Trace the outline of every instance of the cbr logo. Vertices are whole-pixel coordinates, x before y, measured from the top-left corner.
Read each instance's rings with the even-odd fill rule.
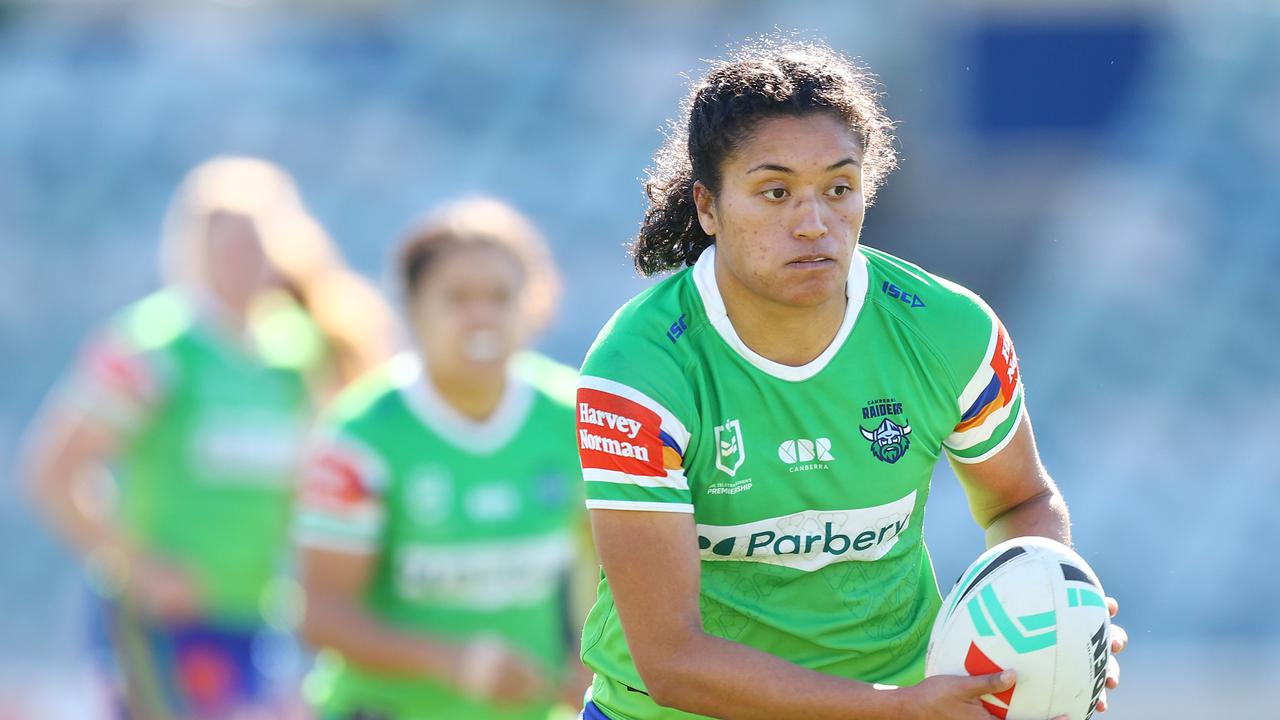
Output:
[[[778,451],[779,457],[784,463],[793,464],[798,462],[825,461],[834,461],[831,451],[831,442],[829,438],[822,437],[813,440],[807,439],[788,440],[780,444]]]
[[[714,431],[718,450],[715,463],[717,468],[730,476],[734,476],[745,460],[745,449],[739,420],[735,419],[715,427]]]

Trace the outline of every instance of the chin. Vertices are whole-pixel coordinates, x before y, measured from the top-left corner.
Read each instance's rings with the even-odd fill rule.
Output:
[[[481,358],[471,357],[463,357],[460,363],[461,366],[473,371],[486,371],[505,366],[507,363],[507,357],[498,358],[486,357]]]
[[[837,297],[844,297],[846,278],[842,276],[835,277],[835,272],[825,277],[808,278],[803,280],[792,279],[777,286],[778,292],[774,293],[774,298],[782,304],[794,307],[814,307],[822,305]]]

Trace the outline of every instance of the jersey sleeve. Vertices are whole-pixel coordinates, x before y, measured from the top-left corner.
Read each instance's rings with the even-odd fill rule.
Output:
[[[988,317],[990,328],[985,352],[975,368],[962,369],[958,380],[965,383],[958,399],[960,420],[943,443],[952,458],[961,463],[977,463],[992,457],[1005,447],[1014,436],[1023,413],[1023,389],[1016,352],[1007,331],[989,307],[982,303],[982,307]]]
[[[670,358],[652,357],[652,353],[630,352],[606,347],[590,352],[579,380],[576,402],[578,451],[586,489],[587,508],[692,513],[694,508],[683,464],[690,437],[688,410],[680,404],[679,382],[683,379]]]
[[[364,554],[376,552],[387,519],[383,495],[388,479],[386,465],[374,450],[348,434],[337,431],[328,433],[314,444],[305,462],[297,504],[294,531],[295,542],[302,547]]]
[[[163,402],[170,379],[170,363],[166,362],[163,349],[144,350],[132,343],[122,333],[107,331],[90,340],[82,351],[61,388],[63,398],[81,411],[119,432],[127,434],[142,426],[151,412]]]

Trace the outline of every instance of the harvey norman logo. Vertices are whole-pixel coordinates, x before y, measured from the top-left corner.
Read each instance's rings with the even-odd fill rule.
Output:
[[[915,506],[916,495],[915,490],[901,499],[876,507],[834,511],[807,511],[740,525],[696,525],[702,561],[753,561],[785,566],[804,571],[817,571],[835,562],[879,560],[889,553],[907,528]]]
[[[582,448],[606,453],[622,457],[635,458],[645,462],[649,462],[649,452],[647,447],[616,438],[598,435],[581,426],[590,425],[608,429],[630,440],[635,440],[642,428],[642,422],[623,415],[592,407],[588,403],[579,402],[579,440]]]

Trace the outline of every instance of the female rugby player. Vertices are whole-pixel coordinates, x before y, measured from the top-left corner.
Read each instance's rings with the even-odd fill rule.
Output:
[[[569,579],[586,526],[581,511],[579,467],[572,443],[574,371],[522,350],[550,314],[558,282],[547,249],[531,223],[504,203],[476,199],[446,207],[413,230],[401,250],[397,269],[415,348],[340,395],[306,470],[297,523],[306,598],[305,636],[320,652],[306,691],[325,720],[543,719],[560,696],[578,707],[585,678],[575,653],[577,622],[571,617]]]
[[[579,388],[579,449],[604,580],[583,634],[583,660],[596,674],[584,717],[647,720],[698,715],[769,720],[827,718],[962,720],[990,719],[979,698],[1013,687],[1009,675],[922,678],[928,635],[941,599],[920,530],[932,469],[944,452],[955,467],[989,545],[1024,534],[1070,541],[1067,506],[1038,458],[1012,343],[995,315],[975,294],[897,258],[858,244],[865,208],[895,163],[890,126],[868,75],[828,47],[760,40],[714,65],[685,101],[681,128],[658,154],[647,188],[650,205],[632,252],[642,273],[677,272],[623,306],[597,338],[585,361]],[[1113,648],[1123,649],[1125,634],[1116,627]]]
[[[96,613],[107,691],[119,717],[227,718],[249,712],[280,713],[292,692],[287,678],[270,677],[262,654],[268,625],[264,610],[289,593],[278,572],[285,554],[292,489],[311,415],[313,393],[359,371],[362,358],[351,348],[368,344],[323,312],[308,313],[308,298],[292,290],[289,257],[329,257],[330,278],[344,267],[323,236],[297,230],[309,222],[293,181],[279,168],[257,159],[222,156],[195,168],[179,187],[165,221],[161,263],[167,287],[125,309],[89,343],[71,376],[50,398],[31,436],[27,460],[36,499],[52,527],[82,556],[101,595]],[[316,297],[319,278],[305,278]],[[378,317],[376,304],[365,315]]]

